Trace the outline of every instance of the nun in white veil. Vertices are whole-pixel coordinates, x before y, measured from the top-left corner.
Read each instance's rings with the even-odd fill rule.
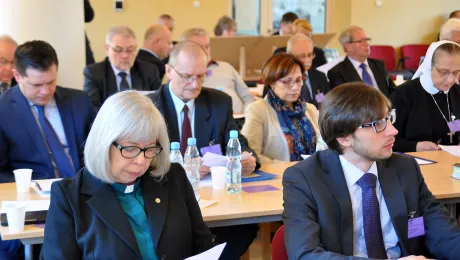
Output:
[[[400,152],[431,151],[440,149],[439,145],[458,145],[460,137],[460,87],[458,83],[460,71],[460,45],[450,41],[439,41],[431,44],[422,63],[414,75],[412,79],[399,86],[393,93],[390,99],[396,111],[396,120],[394,124],[398,132],[393,150]]]

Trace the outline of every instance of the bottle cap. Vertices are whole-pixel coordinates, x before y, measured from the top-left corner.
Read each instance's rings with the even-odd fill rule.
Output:
[[[230,138],[238,138],[238,131],[236,130],[231,130],[230,133]]]
[[[188,138],[187,143],[188,146],[196,146],[196,138]]]
[[[171,145],[171,150],[179,150],[180,149],[180,145],[179,142],[172,142]]]

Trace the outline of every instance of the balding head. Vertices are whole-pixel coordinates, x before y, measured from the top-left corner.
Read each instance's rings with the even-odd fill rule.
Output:
[[[166,26],[159,24],[154,24],[147,29],[144,36],[144,41],[143,48],[147,49],[153,52],[158,55],[161,59],[165,59],[169,54],[171,50],[173,45],[172,40],[172,34],[170,30]]]
[[[172,16],[168,14],[163,14],[159,16],[157,23],[166,26],[172,33],[174,30],[174,26],[175,22]]]
[[[313,58],[315,57],[314,48],[313,42],[312,42],[311,38],[310,38],[304,34],[300,33],[297,33],[289,38],[287,46],[287,52],[291,54],[301,61],[304,65],[306,71],[311,67]]]
[[[17,44],[10,36],[6,35],[0,35],[0,83],[8,83],[8,85],[13,77],[13,71],[12,73],[14,58],[14,54],[17,47]]]
[[[210,58],[211,53],[210,44],[210,40],[209,35],[205,29],[196,27],[198,28],[191,28],[183,32],[181,36],[181,41],[192,41],[197,43],[201,45],[206,51],[209,58]]]
[[[440,40],[447,40],[455,42],[459,44],[460,44],[460,19],[455,18],[451,18],[442,25],[440,32]]]
[[[201,91],[203,82],[206,77],[206,72],[208,60],[206,52],[200,44],[190,41],[181,41],[175,45],[170,54],[169,62],[166,66],[166,74],[170,81],[170,86],[174,94],[184,102],[188,102],[189,100],[197,98]]]

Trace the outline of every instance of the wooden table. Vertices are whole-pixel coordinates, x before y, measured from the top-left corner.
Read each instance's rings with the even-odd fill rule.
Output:
[[[209,207],[202,209],[202,214],[205,222],[211,227],[222,226],[279,221],[283,210],[283,204],[281,176],[285,169],[293,164],[292,162],[263,165],[261,170],[271,173],[278,174],[277,178],[273,180],[249,183],[242,184],[243,186],[260,185],[271,185],[279,188],[279,190],[259,193],[250,193],[242,192],[238,194],[227,195],[224,190],[213,190],[212,187],[201,187],[200,192],[201,198],[207,200],[215,200],[219,202]],[[460,203],[460,181],[451,177],[453,170],[452,164],[460,162],[460,158],[451,155],[442,151],[428,152],[412,153],[412,155],[431,160],[438,161],[434,164],[421,166],[422,172],[428,187],[436,198],[442,203],[448,205],[451,214],[455,214],[455,203]],[[37,227],[33,225],[25,226],[25,231],[18,234],[10,234],[7,227],[0,227],[0,232],[3,240],[20,239],[26,245],[42,243],[44,233],[44,229]],[[0,201],[7,200],[33,200],[44,199],[32,191],[28,194],[18,194],[16,193],[14,184],[0,184]]]

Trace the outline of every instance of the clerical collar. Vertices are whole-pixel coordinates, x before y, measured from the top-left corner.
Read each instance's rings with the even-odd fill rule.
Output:
[[[140,178],[138,178],[136,182],[134,184],[130,185],[123,184],[119,183],[113,183],[112,186],[116,192],[116,193],[127,194],[132,193],[138,189],[140,182]]]

